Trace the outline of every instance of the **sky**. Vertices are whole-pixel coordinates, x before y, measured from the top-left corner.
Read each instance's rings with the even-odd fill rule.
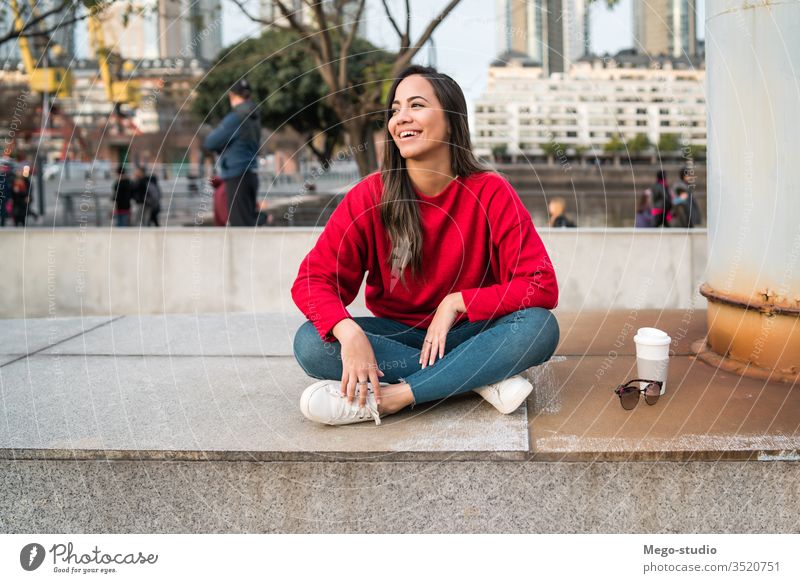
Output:
[[[463,89],[470,112],[474,111],[474,104],[485,90],[488,65],[497,57],[495,0],[463,0],[439,26],[434,34],[437,68],[453,77]],[[591,49],[596,54],[614,53],[633,46],[632,19],[632,0],[622,0],[612,9],[607,8],[605,0],[599,0],[590,7]],[[223,44],[227,46],[245,38],[259,34],[259,26],[248,20],[231,0],[223,0]],[[385,41],[398,38],[385,16],[380,0],[367,0],[367,37],[373,44],[386,48],[394,48]],[[447,0],[412,0],[412,35],[420,33],[435,14],[447,4]],[[395,10],[395,19],[402,15],[403,2],[390,0],[389,5]],[[426,46],[414,61],[427,66],[429,51]],[[255,0],[248,2],[255,13],[259,2]],[[702,1],[697,23],[702,23]]]

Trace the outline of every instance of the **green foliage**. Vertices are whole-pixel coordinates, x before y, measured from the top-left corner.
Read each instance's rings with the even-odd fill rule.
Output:
[[[617,152],[621,152],[625,150],[625,144],[618,135],[611,137],[608,142],[605,143],[603,147],[604,152],[610,153]]]
[[[493,158],[498,159],[503,158],[507,155],[508,149],[506,144],[498,144],[493,146],[491,150]]]
[[[661,134],[658,144],[658,149],[663,152],[673,152],[681,150],[681,146],[679,136],[676,134]]]
[[[707,150],[706,146],[700,145],[689,145],[684,148],[683,153],[685,157],[695,159],[707,159]]]
[[[555,157],[564,154],[564,148],[559,144],[555,142],[551,141],[540,145],[541,148],[548,157]]]
[[[646,134],[640,133],[633,138],[627,141],[627,147],[629,152],[635,154],[639,154],[646,151],[650,148],[651,144],[649,139]]]
[[[327,88],[318,72],[316,63],[297,33],[284,30],[270,30],[255,38],[224,49],[207,76],[196,86],[196,95],[191,111],[200,120],[214,124],[230,111],[227,96],[228,88],[241,77],[246,77],[253,88],[253,99],[258,103],[262,125],[277,130],[288,125],[304,136],[323,131],[333,140],[342,135],[343,129],[341,122],[326,101],[329,97]],[[355,39],[348,60],[349,86],[346,96],[356,101],[365,91],[374,90],[374,82],[382,82],[391,65],[389,54],[360,39]]]

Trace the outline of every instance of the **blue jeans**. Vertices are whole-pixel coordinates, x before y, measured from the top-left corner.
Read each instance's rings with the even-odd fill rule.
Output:
[[[444,357],[423,369],[419,360],[426,332],[389,319],[373,317],[354,317],[355,322],[363,329],[373,348],[377,365],[385,374],[380,380],[391,384],[405,382],[409,384],[416,404],[442,399],[502,380],[546,361],[553,355],[559,340],[559,325],[550,311],[540,308],[526,308],[496,319],[473,322],[464,321],[452,327],[447,336]],[[341,346],[339,342],[326,343],[322,340],[311,322],[307,320],[298,330],[294,339],[294,356],[308,376],[321,379],[342,380]]]
[[[120,227],[126,227],[130,226],[130,214],[114,214],[115,222],[115,226]]]

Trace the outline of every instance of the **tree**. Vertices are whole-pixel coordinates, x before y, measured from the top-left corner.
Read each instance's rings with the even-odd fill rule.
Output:
[[[603,151],[607,153],[621,152],[625,150],[625,143],[621,140],[619,135],[614,135],[605,143],[603,147]]]
[[[540,145],[540,147],[543,151],[547,157],[548,164],[553,164],[555,159],[564,155],[564,150],[561,145],[554,141],[550,141]]]
[[[495,162],[503,161],[507,156],[508,148],[506,144],[497,144],[491,148],[492,156]]]
[[[241,77],[246,77],[252,86],[258,102],[262,125],[277,130],[288,125],[304,137],[306,143],[322,164],[329,163],[336,145],[342,141],[343,127],[337,114],[326,99],[327,91],[314,62],[297,31],[273,29],[265,32],[258,38],[251,39],[224,50],[206,77],[198,84],[192,111],[200,120],[212,122],[221,119],[229,109],[226,93],[231,85]],[[351,81],[360,86],[378,64],[390,62],[390,55],[376,48],[364,40],[356,38],[353,43],[354,55],[350,57]],[[324,145],[320,150],[312,140],[320,131],[325,135]]]
[[[646,134],[640,133],[633,138],[627,142],[627,147],[629,152],[633,154],[640,154],[646,151],[651,147],[651,143],[649,139]]]
[[[92,10],[103,10],[114,0],[56,0],[48,4],[44,4],[37,1],[29,2],[17,0],[22,25],[19,29],[16,25],[13,12],[7,8],[0,12],[0,45],[24,37],[28,38],[39,37],[47,39],[60,29],[88,18]],[[132,4],[132,0],[128,0],[126,10],[131,11],[135,10]],[[8,0],[4,0],[3,4],[10,8],[11,4]]]
[[[357,53],[354,48],[358,24],[362,17],[366,0],[337,0],[333,2],[321,2],[313,0],[302,0],[302,10],[310,10],[311,18],[302,18],[291,2],[284,0],[272,0],[272,4],[281,15],[275,19],[265,19],[251,13],[245,0],[232,0],[249,19],[267,26],[294,30],[314,60],[326,90],[325,101],[337,115],[349,139],[361,174],[365,175],[377,168],[373,134],[383,119],[385,108],[384,100],[388,86],[411,62],[414,57],[428,41],[435,30],[462,0],[451,0],[428,24],[416,40],[411,37],[411,2],[405,1],[405,18],[398,23],[390,9],[387,0],[382,0],[384,11],[399,40],[399,48],[388,65],[378,64],[370,71],[365,68],[363,82],[357,83],[351,68],[353,58]]]
[[[685,147],[689,150],[686,154],[686,158],[699,159],[705,159],[707,156],[707,147],[704,145],[696,145],[692,144]]]
[[[659,139],[658,146],[658,150],[662,152],[675,152],[680,150],[681,148],[679,137],[677,134],[662,134]]]
[[[580,159],[584,158],[585,153],[590,149],[587,146],[583,145],[575,145],[573,148],[574,156]]]

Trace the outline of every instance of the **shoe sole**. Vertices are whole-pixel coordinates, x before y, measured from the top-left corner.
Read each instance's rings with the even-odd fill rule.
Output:
[[[504,414],[510,414],[517,410],[532,392],[533,390],[533,385],[528,381],[523,379],[525,383],[516,383],[520,386],[514,394],[516,395],[512,400],[513,407],[507,410],[507,406],[499,410]]]
[[[509,402],[504,403],[500,406],[496,405],[484,397],[494,408],[503,414],[507,415],[512,413],[517,410],[534,389],[532,383],[523,377],[514,380],[515,390],[513,397]],[[508,396],[508,392],[504,392],[504,395]]]

